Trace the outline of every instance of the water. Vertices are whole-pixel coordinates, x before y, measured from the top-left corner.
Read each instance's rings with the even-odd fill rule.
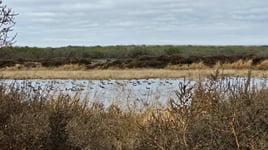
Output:
[[[91,101],[97,101],[101,102],[107,106],[113,102],[119,101],[120,103],[125,102],[125,103],[130,102],[136,101],[149,102],[159,102],[165,104],[167,100],[176,98],[175,91],[179,89],[179,84],[187,82],[192,86],[197,82],[192,80],[186,80],[182,78],[176,79],[150,79],[128,80],[41,80],[37,79],[31,80],[0,80],[0,84],[7,86],[13,85],[15,87],[21,90],[30,91],[34,93],[46,94],[48,96],[63,94],[67,94],[71,96],[78,94],[81,99],[85,98]],[[246,78],[228,77],[220,80],[224,85],[229,84],[230,86],[237,85],[241,84],[242,85],[246,82]],[[250,83],[251,87],[262,87],[267,85],[267,78],[252,78]],[[206,79],[202,83],[208,83]]]

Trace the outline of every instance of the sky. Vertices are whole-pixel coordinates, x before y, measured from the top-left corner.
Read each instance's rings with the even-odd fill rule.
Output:
[[[15,12],[19,14],[16,18],[16,24],[13,32],[17,33],[16,46],[58,47],[72,45],[80,46],[109,45],[130,45],[135,44],[140,45],[144,44],[149,45],[249,45],[268,45],[268,0],[3,0],[4,3]]]

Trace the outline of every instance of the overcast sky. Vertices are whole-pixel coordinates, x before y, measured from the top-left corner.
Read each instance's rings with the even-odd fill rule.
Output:
[[[14,29],[18,34],[16,45],[23,46],[54,47],[72,45],[90,46],[95,45],[118,45],[141,44],[167,44],[184,45],[188,44],[197,45],[268,45],[268,0],[2,0],[5,4],[19,14],[16,18],[17,23]]]

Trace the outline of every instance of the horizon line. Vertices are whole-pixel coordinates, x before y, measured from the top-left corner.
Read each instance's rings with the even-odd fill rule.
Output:
[[[268,44],[114,44],[102,45],[96,44],[98,45],[72,45],[54,46],[33,46],[23,45],[25,46],[19,45],[14,45],[9,47],[21,47],[38,48],[55,48],[72,47],[104,47],[127,46],[195,46],[203,46],[220,47],[228,47],[232,46],[251,47],[249,46],[258,47],[264,47],[268,46]]]

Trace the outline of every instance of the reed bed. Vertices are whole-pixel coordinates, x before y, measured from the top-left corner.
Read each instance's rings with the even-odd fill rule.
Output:
[[[181,78],[185,77],[189,79],[193,79],[195,80],[201,78],[205,78],[215,71],[215,69],[204,69],[178,70],[172,69],[174,70],[166,69],[125,69],[121,70],[117,69],[107,69],[101,70],[97,69],[91,70],[33,70],[22,70],[4,71],[0,71],[0,78],[5,79],[88,79],[92,80],[111,79],[135,79],[158,78]],[[224,69],[221,73],[227,76],[247,76],[247,72],[252,69]],[[252,70],[252,77],[268,77],[268,70]]]
[[[30,67],[24,64],[18,64],[14,66],[2,68],[0,70],[0,77],[6,79],[131,79],[154,78],[177,78],[186,77],[190,79],[194,79],[205,78],[210,74],[216,69],[223,70],[223,74],[229,76],[246,76],[248,71],[248,70],[252,70],[252,76],[257,77],[268,77],[268,60],[263,60],[257,63],[251,59],[245,60],[241,59],[233,62],[218,62],[211,66],[209,66],[205,63],[201,62],[197,63],[185,64],[169,64],[161,68],[124,68],[113,67],[102,69],[97,67],[92,69],[88,68],[85,64],[67,64],[58,66],[44,67],[39,63],[35,64],[33,61],[31,65],[36,67]]]
[[[98,100],[90,102],[86,99],[81,99],[77,96],[60,95],[52,97],[46,97],[41,93],[29,94],[29,91],[20,91],[13,87],[0,86],[0,149],[51,149],[55,150],[60,149],[128,149],[178,149],[267,149],[268,145],[267,141],[268,137],[268,90],[266,84],[258,88],[250,83],[251,73],[249,72],[246,80],[240,80],[235,84],[231,84],[222,80],[224,77],[218,70],[209,76],[206,82],[198,82],[193,85],[186,81],[178,85],[178,89],[175,92],[176,98],[167,100],[166,106],[160,106],[155,103],[149,104],[142,101],[134,101],[127,106],[121,106],[118,100],[106,107]]]

